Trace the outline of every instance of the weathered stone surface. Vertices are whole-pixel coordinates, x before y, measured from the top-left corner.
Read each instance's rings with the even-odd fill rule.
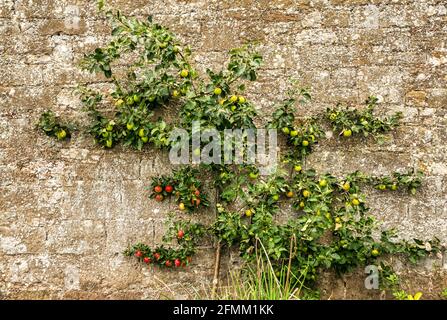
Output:
[[[140,153],[119,148],[109,152],[96,148],[90,136],[75,134],[70,143],[57,142],[36,132],[34,126],[42,111],[50,108],[71,121],[85,119],[80,102],[72,91],[78,83],[93,82],[102,90],[107,90],[105,79],[82,72],[75,66],[82,56],[108,39],[110,30],[103,19],[95,14],[95,1],[79,0],[0,1],[0,299],[151,299],[208,296],[213,270],[213,251],[209,240],[204,241],[203,248],[188,268],[178,271],[151,269],[123,256],[122,251],[137,240],[153,244],[160,242],[166,228],[167,213],[175,209],[175,202],[154,203],[148,200],[145,188],[153,176],[171,172],[166,154],[147,150]],[[331,138],[321,143],[306,163],[306,167],[341,175],[358,170],[380,175],[410,168],[421,169],[428,175],[416,196],[368,191],[368,202],[374,215],[383,222],[383,227],[396,227],[405,239],[439,237],[443,244],[447,244],[447,77],[445,40],[447,36],[447,4],[439,0],[331,0],[327,1],[295,0],[258,1],[244,0],[137,0],[116,0],[109,2],[125,13],[141,17],[153,14],[155,21],[166,25],[194,49],[192,60],[201,73],[208,68],[218,69],[227,58],[227,50],[250,40],[258,40],[266,62],[259,76],[259,81],[248,86],[247,97],[255,104],[261,117],[256,121],[262,125],[272,113],[273,104],[284,97],[289,78],[293,76],[312,89],[314,101],[299,108],[299,115],[308,116],[341,102],[359,105],[371,94],[377,95],[382,103],[379,111],[383,114],[403,112],[403,124],[383,146],[370,140],[354,139],[348,143]],[[414,268],[398,262],[405,288],[413,292],[424,289],[424,297],[439,298],[439,291],[447,286],[447,258],[444,252],[444,267],[438,267],[439,258],[430,259]],[[343,278],[328,275],[321,280],[323,298],[381,298],[380,292],[368,292],[363,285],[363,269]],[[234,252],[224,249],[221,275],[239,264]],[[215,213],[206,211],[191,218],[210,223]]]

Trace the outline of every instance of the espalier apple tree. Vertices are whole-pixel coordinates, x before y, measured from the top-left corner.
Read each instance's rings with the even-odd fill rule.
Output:
[[[149,187],[149,198],[161,203],[172,196],[178,204],[178,211],[170,214],[170,223],[162,244],[152,247],[144,244],[144,240],[125,249],[124,254],[152,266],[175,269],[190,266],[198,246],[205,236],[215,239],[216,254],[215,285],[219,274],[220,250],[226,247],[236,248],[248,265],[260,257],[269,260],[277,275],[287,268],[302,285],[299,297],[306,298],[318,296],[316,283],[322,272],[330,269],[342,274],[358,267],[376,263],[383,255],[398,254],[405,255],[413,262],[426,255],[440,250],[439,240],[399,240],[393,230],[379,230],[377,221],[371,215],[363,189],[370,184],[382,192],[393,192],[397,195],[407,191],[415,195],[422,182],[422,173],[417,171],[396,172],[386,176],[376,176],[356,171],[342,176],[335,176],[328,172],[317,172],[305,164],[305,159],[325,136],[324,127],[332,129],[337,139],[359,143],[363,139],[375,139],[379,143],[383,142],[387,133],[399,125],[400,113],[385,118],[376,116],[374,111],[378,102],[375,97],[368,98],[364,109],[349,108],[340,105],[309,118],[299,117],[300,106],[311,101],[310,92],[293,83],[284,100],[278,101],[270,120],[264,125],[281,133],[283,145],[280,164],[274,174],[261,176],[256,165],[240,164],[185,165],[174,169],[171,175],[153,177]],[[84,70],[103,75],[114,89],[104,93],[87,86],[79,86],[78,91],[86,112],[90,115],[89,132],[100,147],[110,149],[119,144],[138,150],[145,148],[171,149],[173,143],[170,139],[170,132],[178,127],[190,130],[193,122],[198,121],[202,127],[220,130],[243,128],[255,129],[256,107],[244,94],[246,85],[255,80],[263,59],[252,44],[230,50],[227,64],[220,70],[207,70],[205,75],[199,74],[190,62],[191,50],[185,46],[165,27],[152,21],[152,17],[142,20],[122,15],[119,11],[109,10],[100,1],[100,10],[112,25],[111,40],[103,47],[97,48],[82,59],[81,66]],[[60,140],[68,139],[73,128],[61,123],[50,111],[42,115],[38,125],[45,133]],[[399,290],[397,277],[387,264],[381,263],[382,287],[393,291],[398,299],[407,296]],[[191,221],[191,213],[215,216],[215,221],[208,225]],[[165,108],[178,111],[177,117],[170,121],[155,117],[155,112],[163,114]],[[281,210],[290,210],[289,219],[286,223],[278,223],[274,216]],[[125,72],[115,73],[120,60],[127,62]],[[114,114],[100,112],[103,107],[110,107],[111,101],[114,105]],[[200,154],[200,149],[193,149],[192,153]]]

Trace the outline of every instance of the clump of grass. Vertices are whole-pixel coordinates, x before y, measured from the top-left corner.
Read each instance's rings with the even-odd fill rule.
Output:
[[[284,264],[275,270],[263,245],[260,241],[258,242],[261,253],[256,253],[256,261],[253,263],[247,263],[242,269],[230,272],[227,281],[227,285],[221,287],[218,294],[217,299],[234,300],[289,300],[300,299],[301,290],[303,289],[304,280],[307,272],[307,268],[303,268],[301,274],[295,274],[291,268],[292,255],[294,244],[291,238],[290,258],[289,256],[288,264]]]
[[[285,300],[314,299],[318,298],[314,291],[304,286],[304,281],[306,277],[309,267],[300,268],[300,273],[297,274],[292,271],[292,264],[293,254],[296,244],[292,237],[290,244],[289,258],[279,267],[274,268],[272,263],[263,244],[258,239],[258,244],[256,247],[256,257],[255,261],[245,263],[240,269],[230,271],[223,285],[219,287],[215,295],[213,295],[211,286],[204,284],[202,288],[196,288],[178,283],[175,285],[176,289],[174,292],[166,283],[155,277],[171,295],[165,295],[160,298],[167,299],[176,299],[180,287],[187,295],[196,299],[237,300]]]

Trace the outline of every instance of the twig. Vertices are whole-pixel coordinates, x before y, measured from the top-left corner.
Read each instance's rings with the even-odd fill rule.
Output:
[[[215,264],[213,280],[212,285],[212,291],[211,298],[214,299],[216,294],[219,282],[220,264],[220,259],[221,245],[220,240],[217,244],[215,259]]]
[[[221,247],[221,241],[219,240],[217,244],[216,252],[215,256],[215,260],[214,273],[213,277],[212,286],[211,299],[215,299],[215,297],[217,290],[219,282],[220,265]],[[215,212],[216,218],[218,214],[217,209],[217,204],[219,197],[219,192],[217,187],[215,190],[215,199],[216,205],[214,206],[215,210]]]
[[[288,293],[290,283],[290,277],[292,258],[292,250],[294,249],[295,239],[295,235],[294,233],[290,240],[289,258],[288,265],[287,273],[286,278],[286,285],[285,292]]]

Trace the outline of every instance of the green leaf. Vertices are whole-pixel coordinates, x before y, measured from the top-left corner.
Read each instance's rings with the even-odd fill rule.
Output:
[[[113,29],[111,34],[113,35],[111,36],[116,36],[123,32],[123,27],[117,27]]]
[[[104,7],[105,3],[104,5],[104,0],[98,0],[97,4],[98,8],[98,11],[102,11]]]
[[[104,74],[106,78],[111,78],[112,74],[111,70],[104,70]]]

